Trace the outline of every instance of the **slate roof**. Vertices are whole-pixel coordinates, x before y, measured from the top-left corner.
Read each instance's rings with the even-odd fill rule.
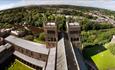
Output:
[[[18,57],[19,57],[24,60],[28,62],[37,66],[39,66],[43,68],[45,67],[46,63],[46,62],[32,58],[17,51],[16,50],[13,54]]]
[[[46,45],[32,42],[27,40],[22,39],[11,35],[9,37],[5,38],[5,40],[13,44],[18,46],[29,50],[35,52],[48,55],[49,50],[50,49],[46,48]]]

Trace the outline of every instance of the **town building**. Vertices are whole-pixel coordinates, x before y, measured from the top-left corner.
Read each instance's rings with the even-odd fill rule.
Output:
[[[22,37],[26,34],[25,31],[13,30],[11,30],[11,35],[13,35],[17,36]]]
[[[10,33],[11,29],[0,29],[0,37],[5,37],[3,38],[7,37]]]

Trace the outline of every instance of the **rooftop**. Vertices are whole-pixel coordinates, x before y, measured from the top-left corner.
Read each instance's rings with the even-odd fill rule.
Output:
[[[45,25],[54,26],[57,24],[53,22],[49,22]]]
[[[18,38],[14,36],[10,35],[9,37],[5,38],[5,40],[13,44],[18,46],[29,50],[35,52],[48,55],[49,50],[50,49],[46,48],[46,45],[32,42],[30,41],[19,38]]]
[[[3,46],[7,49],[9,49],[12,45],[9,43],[7,43]]]
[[[56,70],[68,70],[67,63],[66,54],[65,49],[64,38],[60,39],[62,40],[59,40],[57,48],[57,62],[56,67],[57,65]]]
[[[43,67],[44,68],[46,64],[46,62],[32,58],[21,53],[17,51],[16,50],[13,54],[28,62],[29,62],[37,66]]]
[[[4,51],[5,49],[4,45],[1,45],[0,48],[0,52]]]
[[[4,44],[6,45],[1,45],[0,48],[0,52],[4,51],[6,49],[10,48],[12,45],[8,43]]]
[[[68,24],[71,26],[79,26],[79,23],[75,22],[71,23]]]
[[[46,69],[47,70],[55,70],[55,65],[56,53],[56,47],[52,48],[51,47],[50,52],[48,58]]]

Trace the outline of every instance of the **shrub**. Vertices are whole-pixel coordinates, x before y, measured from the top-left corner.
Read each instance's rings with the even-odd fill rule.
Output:
[[[86,31],[91,30],[95,30],[106,29],[113,28],[112,24],[106,23],[99,23],[91,21],[87,20],[89,19],[84,19],[81,23],[82,30]]]
[[[40,33],[39,38],[39,40],[44,41],[45,39],[45,33]]]
[[[81,40],[83,44],[84,48],[85,47],[89,45],[93,44],[96,45],[94,44],[104,45],[104,44],[109,42],[114,34],[115,34],[115,28],[111,28],[113,29],[107,29],[103,31],[104,30],[96,30],[86,31],[82,31],[81,34]]]
[[[32,35],[28,35],[23,38],[27,40],[33,41],[34,37]]]
[[[106,46],[110,51],[114,56],[115,54],[115,43],[108,43]]]

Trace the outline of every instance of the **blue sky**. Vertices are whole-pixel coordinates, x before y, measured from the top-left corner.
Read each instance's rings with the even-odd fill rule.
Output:
[[[15,3],[21,0],[0,0],[0,5],[6,5],[11,3]]]
[[[84,6],[96,7],[110,9],[110,10],[114,10],[115,12],[115,0],[0,0],[0,10],[11,8],[16,7],[30,5],[34,5],[49,4],[67,4],[71,5]]]

